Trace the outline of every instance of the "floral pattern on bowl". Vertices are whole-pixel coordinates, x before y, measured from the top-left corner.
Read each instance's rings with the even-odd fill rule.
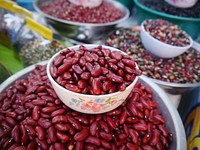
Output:
[[[102,112],[100,111],[104,111],[109,107],[115,105],[120,105],[124,100],[125,99],[117,100],[115,98],[111,98],[111,97],[106,100],[102,98],[97,98],[93,100],[85,100],[79,97],[78,99],[72,98],[70,102],[69,101],[69,105],[74,105],[85,111],[91,111],[95,113]]]

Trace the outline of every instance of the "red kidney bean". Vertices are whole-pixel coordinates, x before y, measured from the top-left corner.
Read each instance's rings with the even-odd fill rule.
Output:
[[[71,76],[70,72],[64,72],[62,76],[62,78],[66,80],[70,80],[72,78],[72,74]]]
[[[7,117],[16,118],[17,114],[14,112],[6,112],[6,115]],[[0,121],[1,123],[1,118]],[[3,119],[2,118],[2,120],[3,120]]]
[[[19,125],[16,125],[12,130],[11,135],[12,137],[15,141],[16,142],[19,144],[21,143],[21,135],[19,129]]]
[[[55,150],[65,150],[65,148],[63,144],[57,142],[57,143],[54,144],[54,146]]]
[[[92,89],[95,95],[99,95],[101,92],[101,80],[98,78],[94,78],[92,81]]]
[[[42,140],[42,141],[37,138],[36,137],[36,141],[38,145],[40,148],[45,150],[49,148],[49,146],[46,140]]]
[[[10,147],[9,146],[8,150],[13,150],[19,146],[19,145],[15,143]],[[28,150],[28,149],[27,148],[27,150]]]
[[[113,82],[122,83],[124,81],[122,77],[114,74],[112,73],[108,73],[106,76],[107,78]]]
[[[70,135],[74,135],[76,132],[75,128],[70,124],[67,124],[67,125],[69,129],[69,133]]]
[[[13,118],[9,117],[5,117],[5,121],[11,126],[13,127],[14,126],[17,124],[15,120]]]
[[[73,116],[68,116],[68,120],[72,125],[75,129],[80,130],[82,129],[82,127],[77,120],[72,117]]]
[[[86,125],[90,124],[89,123],[88,119],[81,116],[75,116],[75,120],[76,119],[81,123]]]
[[[45,136],[46,136],[45,133],[44,129],[40,126],[36,126],[35,131],[36,131],[36,135],[37,135],[39,140],[44,140]]]
[[[138,150],[138,145],[129,143],[127,143],[126,146],[128,149],[129,150]]]
[[[38,119],[38,124],[42,127],[46,129],[48,129],[52,124],[50,120],[48,119],[47,119],[40,117],[39,121]]]
[[[52,143],[55,143],[57,140],[56,131],[55,127],[51,126],[48,130],[47,128],[47,133],[49,138]]]
[[[95,136],[98,130],[99,130],[99,126],[98,122],[95,121],[91,124],[90,129],[90,134],[93,136]]]
[[[37,148],[37,144],[36,141],[32,141],[28,144],[27,149],[28,150],[35,150]]]
[[[50,69],[50,72],[53,78],[56,78],[57,76],[57,70],[56,66],[52,66]]]
[[[147,143],[151,138],[152,134],[153,133],[149,132],[145,134],[142,139],[142,143]]]
[[[137,132],[133,129],[129,129],[129,132],[132,138],[133,143],[137,144],[138,142],[138,136]]]
[[[14,149],[15,150],[27,150],[27,147],[25,146],[19,146]]]
[[[126,150],[126,146],[125,145],[121,145],[119,148],[119,150]]]
[[[52,123],[67,123],[68,121],[68,120],[67,116],[63,115],[58,115],[54,117],[53,116]]]
[[[111,144],[105,140],[101,139],[101,143],[104,148],[111,149]]]
[[[83,141],[79,142],[81,141],[77,141],[76,144],[75,150],[83,150],[84,144],[84,142]]]
[[[50,114],[42,113],[40,113],[41,117],[45,118],[46,119],[50,119],[51,118]]]
[[[62,141],[64,143],[68,142],[70,138],[67,134],[63,133],[64,132],[57,131],[56,134],[58,139]]]
[[[32,103],[33,105],[40,106],[46,105],[46,101],[42,99],[37,99],[39,100],[33,100]]]
[[[88,136],[85,141],[87,143],[93,144],[97,146],[100,146],[101,144],[101,142],[99,138],[91,136]]]
[[[19,125],[19,128],[21,133],[22,139],[21,137],[21,142],[23,145],[27,145],[29,140],[29,137],[27,132],[24,126],[25,125]]]
[[[77,87],[79,86],[77,86],[72,84],[67,84],[66,83],[65,88],[71,91],[79,93],[80,91],[81,93],[81,89]]]
[[[121,124],[122,124],[126,121],[127,115],[126,111],[124,109],[120,115],[119,122]]]
[[[64,114],[65,110],[66,109],[59,108],[61,109],[55,110],[55,111],[51,113],[51,116],[52,118],[58,115],[60,115]]]
[[[102,69],[100,65],[98,64],[94,65],[94,66],[91,71],[91,76],[93,77],[97,77],[101,75],[102,71]]]
[[[54,65],[57,67],[61,65],[65,57],[66,56],[62,56],[62,55],[58,57],[57,56],[55,62],[54,60]]]
[[[68,70],[71,66],[71,64],[66,62],[64,63],[60,66],[58,67],[57,74],[60,75],[66,71],[68,71]]]
[[[112,51],[114,52],[111,52],[111,56],[113,59],[120,60],[122,59],[122,55],[121,52],[116,51]]]
[[[110,116],[114,116],[122,114],[120,113],[122,112],[118,109],[114,109],[114,110],[107,112],[106,115]]]
[[[85,128],[84,128],[79,132],[77,132],[74,136],[74,140],[79,141],[84,141],[87,137],[89,134],[89,130]]]
[[[100,136],[104,139],[108,141],[110,141],[113,137],[111,133],[107,133],[103,131],[100,131]]]
[[[107,80],[103,82],[102,87],[103,91],[108,91],[112,86],[112,82],[109,80]]]
[[[63,124],[57,123],[56,125],[55,123],[55,128],[60,131],[67,131],[69,129],[67,124]]]
[[[83,72],[80,76],[81,79],[85,80],[89,80],[90,78],[90,73],[88,72]]]
[[[83,70],[81,69],[79,65],[73,65],[72,67],[73,71],[77,74],[82,74]]]
[[[33,118],[29,117],[26,118],[26,123],[27,125],[36,126],[37,125],[37,121],[33,120]]]
[[[108,133],[110,132],[110,130],[107,123],[104,121],[101,120],[100,119],[99,124],[104,131]]]
[[[36,134],[35,130],[33,126],[25,125],[25,129],[26,129],[30,137],[31,134],[31,136],[35,136]]]
[[[87,82],[84,80],[79,80],[78,83],[78,87],[79,89],[83,89],[87,86]]]
[[[56,110],[56,107],[54,106],[50,106],[52,107],[45,107],[40,110],[44,113],[51,113]]]

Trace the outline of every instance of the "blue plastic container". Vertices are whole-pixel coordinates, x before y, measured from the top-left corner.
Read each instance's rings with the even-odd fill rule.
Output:
[[[16,0],[16,1],[18,5],[31,11],[35,11],[33,4],[34,0]]]

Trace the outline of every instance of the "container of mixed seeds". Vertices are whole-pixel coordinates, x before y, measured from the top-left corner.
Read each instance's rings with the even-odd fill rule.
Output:
[[[165,20],[167,20],[173,23],[178,25],[185,31],[194,39],[196,39],[200,34],[200,27],[199,29],[200,23],[200,1],[198,0],[198,1],[193,7],[189,8],[181,8],[175,7],[167,3],[166,1],[162,0],[134,0],[134,4],[136,5],[136,14],[138,23],[140,24],[146,19],[154,19],[161,18]]]
[[[64,48],[64,47],[61,43],[57,41],[52,39],[52,31],[49,29],[36,22],[29,18],[26,18],[26,25],[22,27],[18,34],[18,35],[14,44],[14,47],[21,57],[25,65],[31,65],[39,62],[42,61],[50,59],[54,54]]]
[[[171,94],[181,94],[190,89],[196,87],[200,86],[200,52],[193,48],[190,49],[181,55],[177,57],[166,59],[155,57],[146,51],[141,41],[140,36],[140,31],[127,28],[122,28],[116,30],[107,36],[105,40],[105,44],[120,49],[124,51],[133,57],[136,61],[139,67],[143,71],[143,75],[144,75],[152,79],[156,83],[158,84],[168,92]]]

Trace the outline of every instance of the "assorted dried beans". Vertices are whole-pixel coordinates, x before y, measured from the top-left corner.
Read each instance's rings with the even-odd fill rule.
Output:
[[[118,150],[138,150],[142,149],[147,150],[160,149],[168,149],[169,145],[172,140],[172,136],[165,127],[165,120],[161,113],[157,108],[157,103],[153,99],[151,89],[140,83],[138,83],[124,103],[116,109],[107,113],[95,115],[82,114],[72,110],[67,107],[59,100],[52,87],[46,75],[46,66],[37,66],[34,70],[27,75],[27,78],[16,80],[14,84],[7,88],[4,92],[0,94],[0,145],[1,149],[10,150],[30,150],[35,149],[42,150],[60,150],[69,149],[82,150],[80,149],[94,150],[98,149],[102,150],[107,149]]]

